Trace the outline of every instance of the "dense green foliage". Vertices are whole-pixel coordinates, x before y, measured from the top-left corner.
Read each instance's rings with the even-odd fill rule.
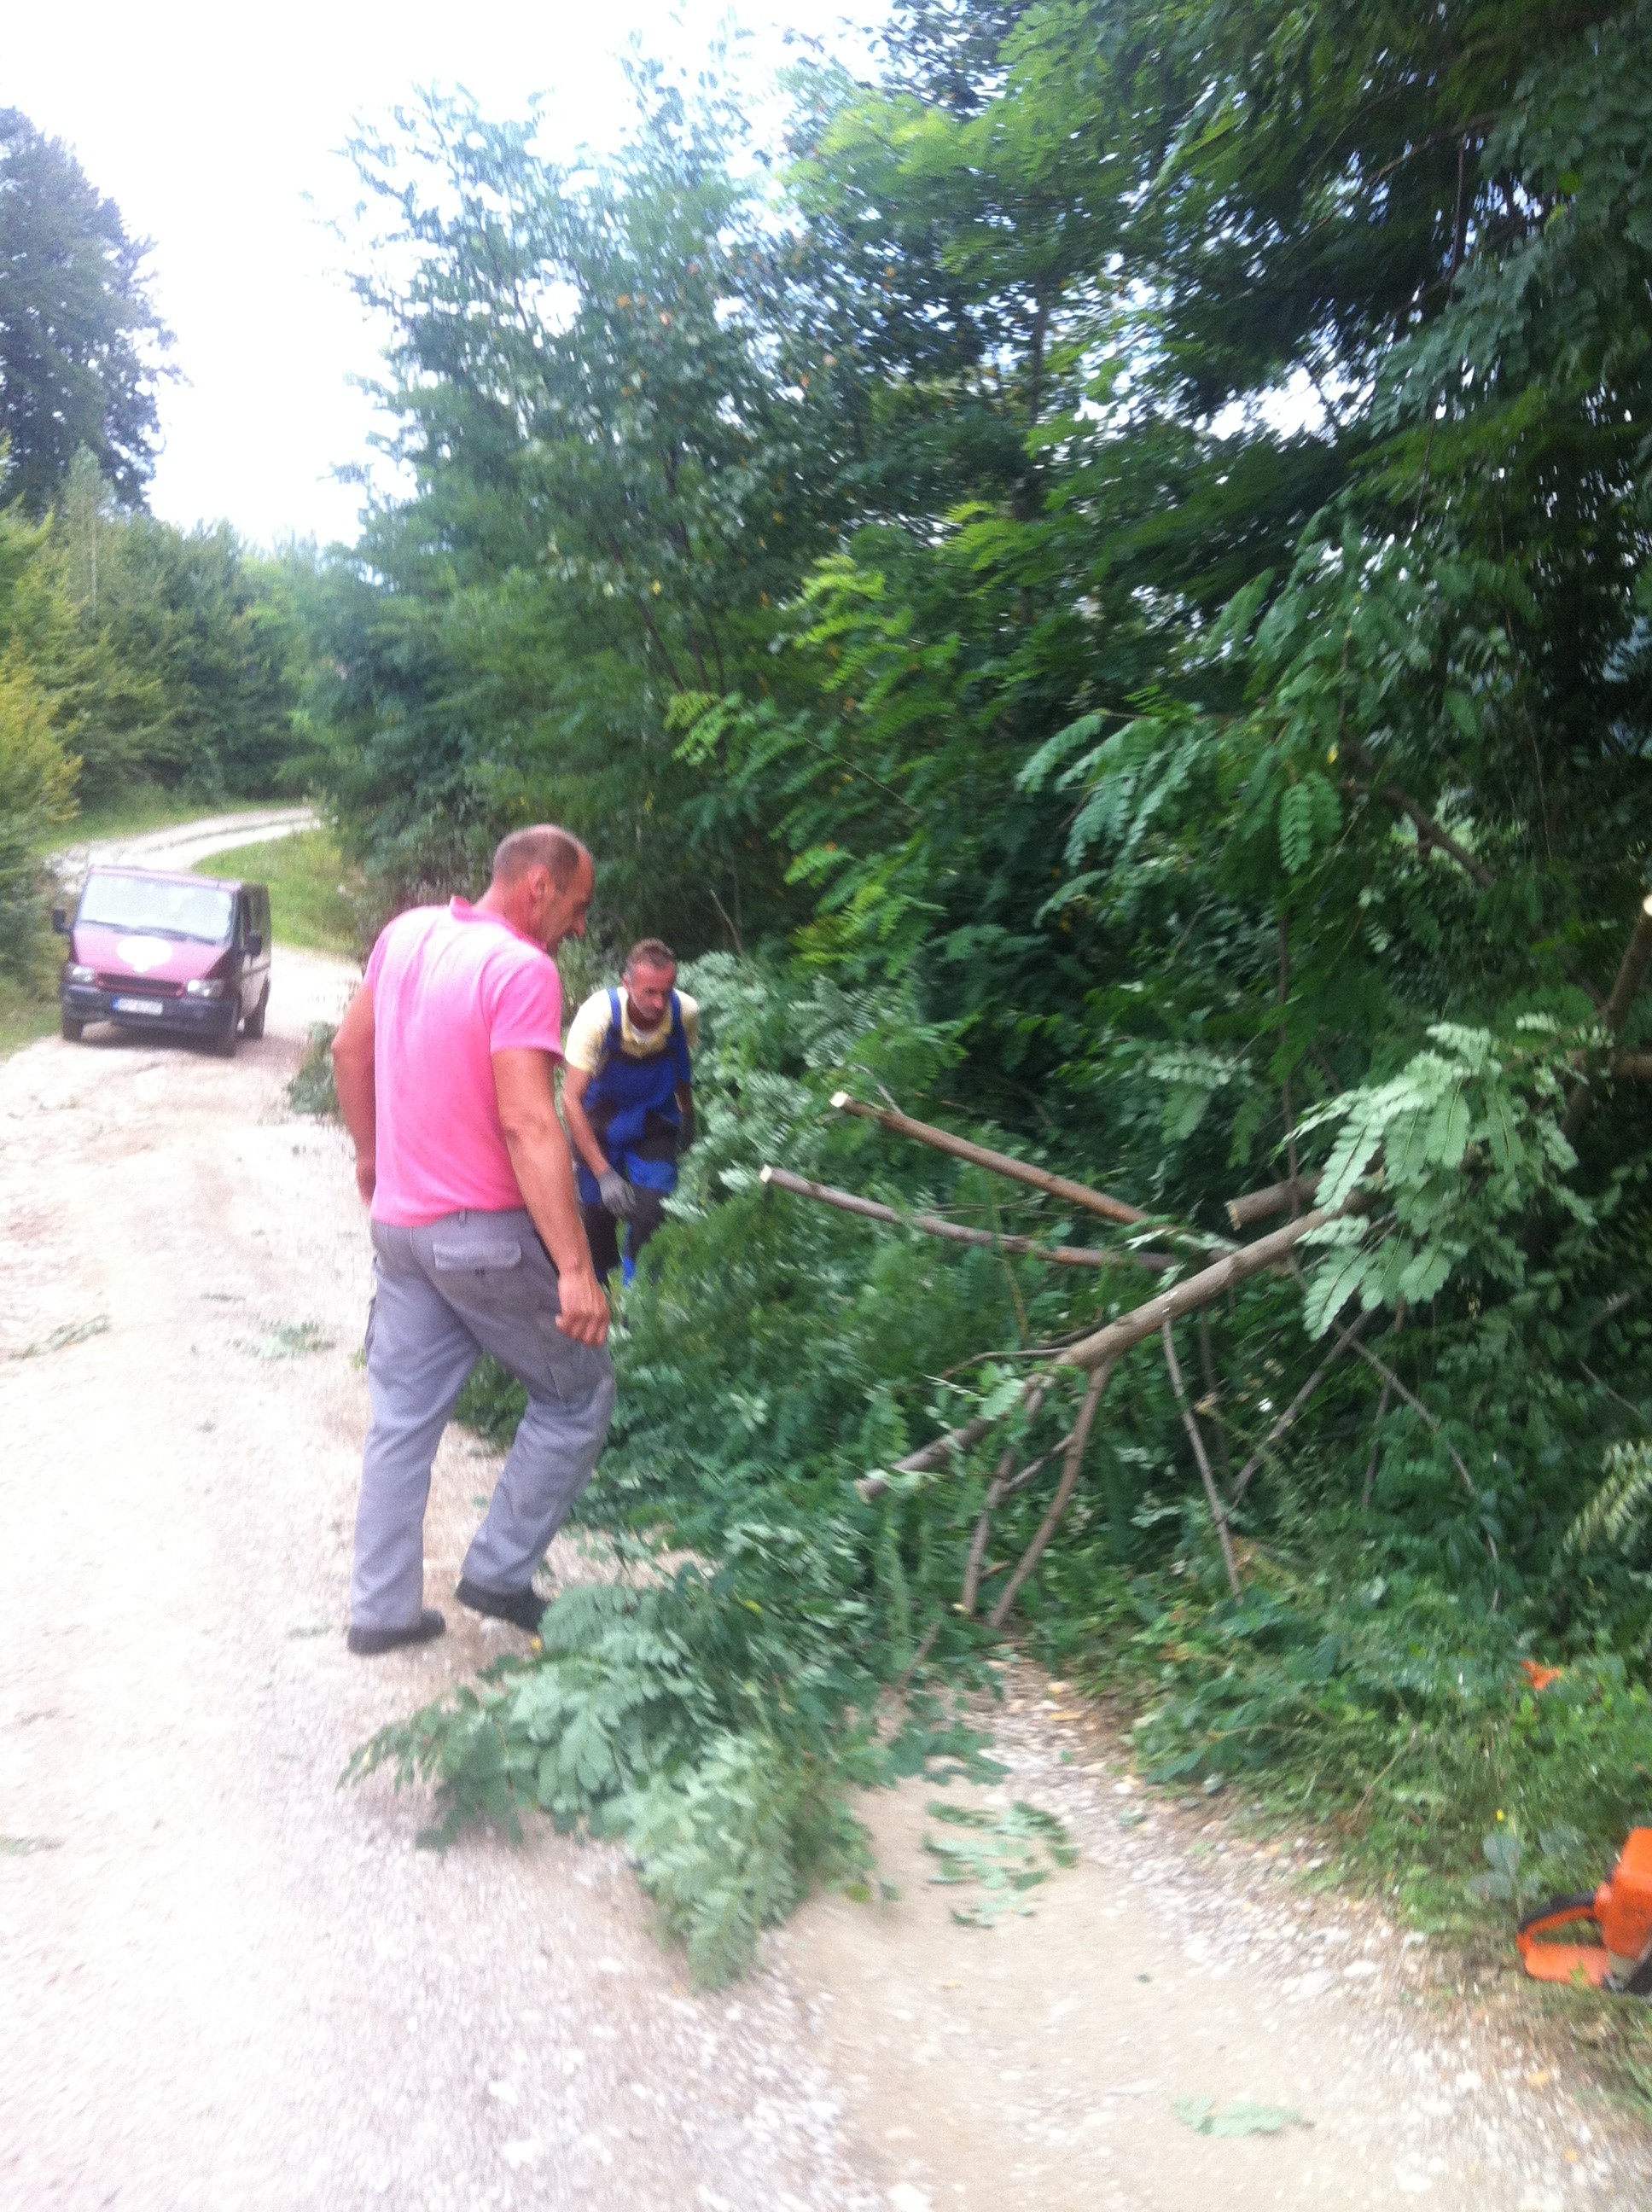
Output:
[[[1131,1306],[1162,1276],[1056,1269],[874,1230],[754,1188],[765,1160],[893,1200],[1072,1241],[1099,1229],[823,1112],[843,1075],[1151,1208],[1184,1273],[1228,1228],[1226,1199],[1300,1168],[1344,1213],[1181,1334],[1243,1593],[1231,1596],[1185,1423],[1151,1339],[1113,1376],[1073,1503],[1017,1610],[1041,1648],[1133,1686],[1156,1771],[1271,1775],[1418,1869],[1472,1863],[1479,1823],[1572,1802],[1578,1875],[1649,1806],[1652,1578],[1627,1465],[1652,1425],[1652,1091],[1619,1060],[1652,1036],[1652,995],[1615,987],[1652,861],[1652,9],[1641,5],[1382,7],[914,1],[897,12],[879,82],[803,70],[782,174],[746,160],[723,94],[701,114],[645,74],[637,140],[616,164],[553,168],[521,131],[439,105],[362,160],[392,212],[393,391],[416,487],[334,576],[317,743],[350,835],[392,892],[459,879],[506,823],[556,814],[597,849],[613,928],[771,952],[708,969],[709,1132],[679,1213],[626,1314],[620,1439],[583,1513],[669,1539],[712,1566],[762,1542],[831,1577],[856,1710],[914,1667],[966,1662],[981,1633],[954,1609],[989,1478],[1060,1443],[1078,1380],[1026,1408],[1022,1356]],[[870,1504],[851,1486],[980,1407],[998,1425],[937,1473],[896,1476]],[[1001,1500],[983,1562],[988,1600],[1049,1506],[1054,1468]],[[1565,1692],[1525,1697],[1526,1653],[1568,1661]],[[773,1603],[803,1643],[807,1605],[780,1564]],[[756,1725],[781,1741],[781,1667]],[[1278,1413],[1333,1352],[1287,1436]]]
[[[305,583],[300,562],[262,561],[245,554],[226,526],[184,533],[147,515],[118,513],[89,455],[71,466],[58,506],[39,524],[24,522],[17,509],[0,510],[0,975],[25,984],[39,972],[45,915],[41,861],[80,804],[113,810],[135,794],[173,791],[209,806],[227,798],[268,796],[282,789],[299,747],[293,726],[306,647],[299,612]]]
[[[0,986],[28,987],[37,980],[40,959],[39,846],[72,812],[75,767],[56,730],[51,702],[28,662],[7,640],[5,618],[18,581],[38,555],[42,533],[0,510]]]
[[[9,611],[9,638],[49,696],[58,738],[81,763],[76,793],[89,805],[104,804],[135,785],[188,789],[207,802],[227,793],[259,797],[274,792],[295,748],[292,724],[301,645],[288,565],[246,555],[226,525],[184,533],[147,515],[116,513],[88,456],[73,467],[38,555],[19,580]]]

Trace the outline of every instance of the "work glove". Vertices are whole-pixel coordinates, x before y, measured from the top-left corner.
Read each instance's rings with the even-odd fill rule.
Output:
[[[619,1172],[610,1167],[598,1178],[601,1202],[604,1209],[616,1218],[629,1220],[635,1211],[635,1194],[631,1185]]]

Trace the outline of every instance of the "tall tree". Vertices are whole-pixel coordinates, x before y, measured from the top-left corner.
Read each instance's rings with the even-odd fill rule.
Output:
[[[144,269],[149,245],[129,236],[118,206],[93,186],[69,148],[42,135],[20,111],[0,109],[0,495],[39,515],[57,500],[77,451],[89,450],[120,505],[141,506],[152,471],[158,434],[157,389],[170,337],[153,304]]]

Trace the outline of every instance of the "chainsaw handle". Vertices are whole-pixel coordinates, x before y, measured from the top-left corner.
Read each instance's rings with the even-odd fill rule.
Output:
[[[1552,1929],[1585,1920],[1596,1921],[1596,1893],[1590,1893],[1552,1899],[1518,1923],[1517,1936],[1521,1938],[1539,1935]]]

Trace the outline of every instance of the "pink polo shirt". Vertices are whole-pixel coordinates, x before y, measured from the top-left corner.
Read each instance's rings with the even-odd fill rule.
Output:
[[[455,897],[449,907],[412,908],[392,920],[378,938],[365,975],[374,1003],[376,1102],[376,1181],[372,1217],[392,1226],[421,1226],[462,1210],[507,1211],[523,1205],[500,1121],[490,1056],[499,1050],[531,1048],[561,1057],[561,984],[556,963],[541,947],[501,919]]]

